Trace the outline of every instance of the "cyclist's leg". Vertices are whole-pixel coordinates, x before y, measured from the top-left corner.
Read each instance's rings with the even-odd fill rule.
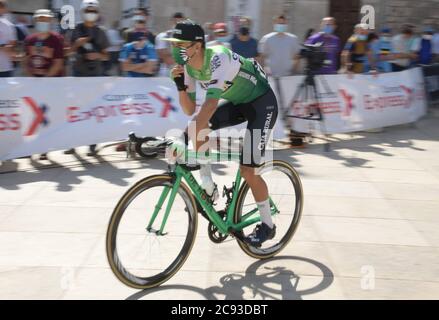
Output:
[[[259,246],[263,242],[274,237],[275,229],[272,221],[268,196],[268,189],[266,184],[262,177],[257,173],[257,168],[264,163],[266,145],[272,128],[274,127],[278,114],[278,110],[276,98],[271,89],[264,96],[260,97],[251,103],[251,107],[242,111],[248,120],[247,130],[241,155],[241,173],[251,189],[255,200],[260,211],[262,224],[255,229],[254,233],[249,236],[248,240],[251,244]]]
[[[264,201],[268,196],[268,192],[264,182],[262,186],[262,178],[257,174],[256,169],[264,163],[266,146],[270,134],[277,120],[278,111],[277,100],[272,90],[269,90],[267,93],[249,104],[250,106],[245,109],[240,107],[241,111],[248,120],[247,130],[241,155],[241,169],[244,178],[248,177],[248,179],[257,181],[256,184],[260,184],[261,190],[256,190],[250,185],[256,201]]]
[[[209,128],[212,130],[216,130],[236,125],[241,123],[247,121],[236,106],[229,102],[226,102],[219,105],[217,109],[209,121]],[[218,194],[216,186],[213,181],[212,175],[211,166],[209,162],[202,162],[200,171],[201,183],[202,188],[206,191],[209,196],[213,197],[214,201]]]
[[[212,130],[216,130],[240,124],[248,120],[245,117],[241,112],[241,105],[235,105],[230,102],[224,102],[218,105],[217,109],[209,121],[209,128]]]

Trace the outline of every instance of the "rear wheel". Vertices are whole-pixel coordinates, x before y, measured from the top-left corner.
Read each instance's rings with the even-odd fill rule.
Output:
[[[148,177],[138,182],[123,195],[113,212],[109,223],[106,240],[106,250],[109,263],[113,272],[119,280],[128,286],[139,289],[145,289],[157,286],[171,278],[182,266],[188,257],[194,243],[197,227],[197,215],[195,201],[187,186],[181,183],[172,206],[162,234],[154,231],[160,229],[166,207],[168,203],[173,185],[173,179],[170,175],[164,174]],[[167,196],[152,226],[148,228],[155,209],[163,192],[167,192]]]
[[[276,160],[264,164],[258,170],[267,185],[270,198],[278,210],[277,213],[272,214],[273,223],[276,225],[276,234],[274,238],[263,243],[260,248],[253,247],[239,240],[238,243],[242,250],[250,256],[259,259],[264,259],[269,258],[279,253],[289,242],[292,238],[299,224],[303,206],[303,191],[301,182],[298,174],[291,165],[283,161]],[[258,208],[248,184],[244,181],[238,193],[237,202],[234,217],[234,223],[240,223],[244,215]],[[248,236],[253,230],[255,226],[254,224],[245,228],[241,231],[240,238]]]

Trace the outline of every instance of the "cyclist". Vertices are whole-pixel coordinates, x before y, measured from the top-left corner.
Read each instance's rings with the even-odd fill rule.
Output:
[[[261,216],[261,222],[245,240],[250,244],[258,247],[265,241],[273,238],[277,227],[272,223],[267,185],[260,175],[256,173],[257,168],[263,164],[263,158],[268,137],[276,121],[278,112],[277,101],[264,72],[258,63],[252,59],[247,59],[242,57],[223,46],[214,46],[206,48],[204,30],[200,25],[190,20],[185,20],[176,25],[172,38],[163,39],[172,42],[172,55],[177,64],[171,71],[171,76],[175,83],[179,92],[179,101],[186,115],[193,115],[196,109],[195,96],[196,80],[206,92],[206,98],[199,112],[194,118],[196,137],[190,136],[197,152],[208,140],[207,136],[201,140],[199,135],[200,131],[208,129],[215,130],[239,124],[248,121],[244,144],[240,156],[240,170],[242,176],[250,186]],[[213,197],[217,186],[213,183],[210,164],[201,164],[200,174],[203,187],[207,194]],[[226,101],[219,104],[220,98]]]

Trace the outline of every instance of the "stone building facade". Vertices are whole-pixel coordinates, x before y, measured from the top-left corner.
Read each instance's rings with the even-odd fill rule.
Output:
[[[417,1],[405,0],[101,0],[102,11],[107,27],[111,22],[123,19],[127,7],[143,3],[150,7],[152,13],[151,26],[154,31],[159,32],[169,28],[169,18],[175,11],[181,11],[189,17],[202,23],[209,21],[214,22],[227,20],[227,10],[229,2],[234,2],[241,6],[259,4],[259,14],[251,17],[258,21],[254,36],[259,37],[272,31],[272,17],[283,12],[289,17],[289,31],[295,34],[302,39],[309,28],[318,29],[321,18],[330,15],[338,16],[339,31],[344,37],[352,32],[354,24],[360,22],[363,15],[360,10],[366,5],[373,6],[375,13],[375,27],[379,28],[385,25],[391,27],[396,33],[402,24],[411,23],[419,27],[418,32],[426,25],[430,25],[439,30],[439,0],[421,0]],[[82,0],[9,0],[11,11],[30,13],[39,8],[47,8],[49,4],[72,3],[77,7]]]

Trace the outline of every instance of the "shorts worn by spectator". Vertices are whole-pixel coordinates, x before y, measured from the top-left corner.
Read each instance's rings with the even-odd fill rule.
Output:
[[[14,68],[12,60],[13,49],[17,40],[17,32],[15,26],[4,16],[7,12],[7,4],[5,0],[0,0],[0,77],[12,77]]]
[[[284,16],[275,17],[274,32],[263,36],[259,43],[259,52],[261,55],[261,61],[265,68],[266,72],[274,77],[288,76],[296,73],[299,61],[300,44],[297,36],[287,32],[288,25],[287,20]]]
[[[307,39],[306,44],[311,44],[322,43],[323,50],[327,53],[325,65],[316,73],[320,74],[333,74],[337,73],[338,67],[338,58],[341,51],[340,45],[340,39],[333,34],[336,28],[336,22],[334,18],[330,17],[327,17],[322,20],[321,27],[321,31],[311,36]]]

